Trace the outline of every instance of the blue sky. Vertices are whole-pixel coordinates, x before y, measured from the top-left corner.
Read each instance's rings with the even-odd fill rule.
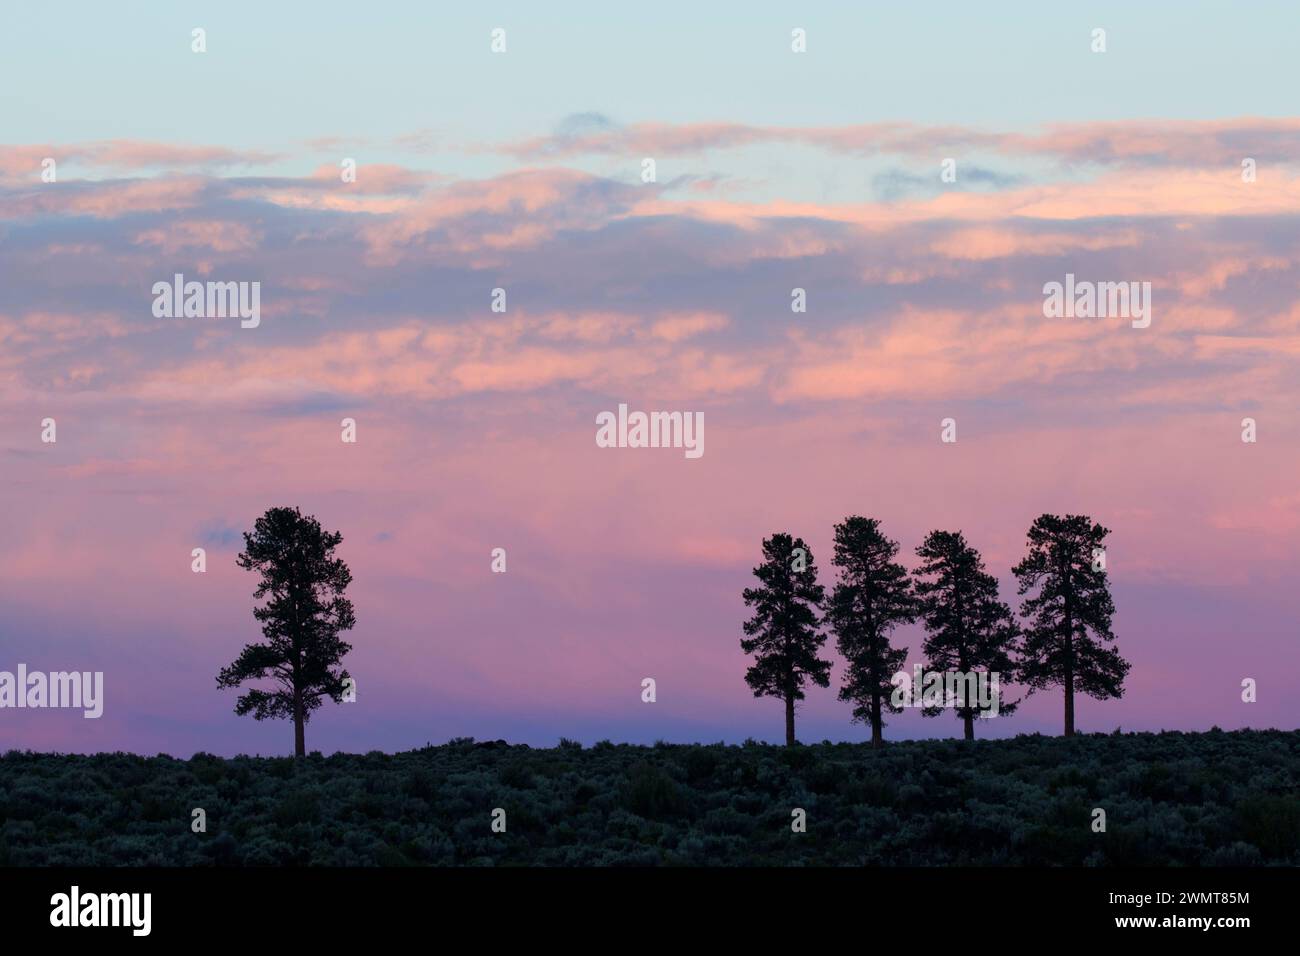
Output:
[[[796,126],[854,124],[894,119],[923,124],[955,123],[1012,129],[1055,122],[1152,117],[1168,119],[1288,115],[1299,85],[1291,31],[1263,24],[1300,21],[1294,4],[1179,3],[819,4],[772,3],[530,4],[353,3],[274,4],[237,2],[87,4],[9,4],[0,38],[4,143],[125,138],[281,149],[320,135],[385,138],[430,128],[449,145],[535,135],[573,113],[596,111],[622,122],[723,120]],[[809,31],[809,53],[789,53],[789,33],[796,25]],[[505,27],[510,51],[504,56],[489,53],[489,31]],[[191,54],[189,33],[197,25],[208,30],[208,54]],[[1103,56],[1089,52],[1090,31],[1105,27],[1109,51]],[[483,174],[495,173],[493,157],[477,156]]]

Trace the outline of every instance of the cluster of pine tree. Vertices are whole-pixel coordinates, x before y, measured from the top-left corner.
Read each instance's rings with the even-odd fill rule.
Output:
[[[760,586],[744,589],[744,601],[755,613],[744,625],[743,651],[756,657],[745,678],[756,697],[777,697],[785,702],[787,746],[795,743],[795,706],[808,684],[829,688],[832,662],[818,657],[830,633],[847,665],[838,697],[853,704],[853,719],[871,725],[873,747],[882,746],[886,712],[896,712],[891,679],[903,667],[907,651],[890,644],[890,633],[900,625],[923,621],[927,634],[923,646],[927,671],[995,672],[1033,692],[1053,685],[1064,688],[1064,736],[1074,736],[1074,693],[1078,691],[1099,699],[1123,696],[1123,680],[1130,666],[1111,645],[1114,607],[1104,563],[1104,540],[1110,531],[1085,516],[1043,514],[1028,529],[1028,555],[1012,569],[1020,587],[1022,624],[999,598],[997,579],[986,571],[982,557],[960,532],[933,530],[915,551],[922,563],[911,573],[896,560],[900,546],[881,531],[879,520],[853,515],[835,526],[833,561],[839,576],[828,596],[818,577],[812,554],[804,540],[780,532],[763,541],[764,562],[753,570]],[[969,700],[953,709],[964,724],[965,739],[973,739],[977,708]],[[999,712],[1013,712],[1016,703],[1003,703]]]

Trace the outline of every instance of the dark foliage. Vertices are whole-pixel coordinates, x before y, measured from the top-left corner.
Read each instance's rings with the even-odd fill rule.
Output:
[[[900,711],[892,702],[892,678],[906,661],[906,649],[892,647],[888,635],[897,626],[914,621],[920,609],[907,570],[895,560],[899,545],[881,532],[878,520],[853,515],[835,526],[834,563],[840,573],[827,604],[825,621],[836,636],[836,646],[847,662],[839,698],[853,704],[853,720],[871,725],[873,747],[883,746],[884,713]]]
[[[1300,731],[1080,735],[1069,740],[1035,735],[1006,740],[899,742],[875,753],[862,743],[784,748],[765,745],[564,745],[550,750],[462,740],[407,753],[266,758],[83,756],[11,752],[0,758],[0,864],[17,865],[1061,865],[1300,865]],[[191,809],[206,809],[208,832],[191,833]],[[807,833],[791,833],[791,809],[807,810]],[[507,833],[491,833],[491,810],[507,810]],[[1092,809],[1107,811],[1107,833],[1091,832]]]
[[[1022,597],[1021,616],[1028,619],[1021,648],[1019,680],[1033,692],[1049,686],[1061,686],[1064,692],[1064,736],[1075,733],[1074,693],[1078,691],[1098,699],[1123,697],[1123,681],[1131,666],[1110,643],[1116,640],[1110,626],[1115,609],[1104,564],[1104,542],[1110,531],[1086,516],[1044,514],[1035,520],[1028,533],[1029,554],[1013,568]]]
[[[823,687],[829,686],[830,662],[816,657],[827,637],[819,632],[817,612],[824,600],[824,588],[816,581],[817,571],[811,552],[803,540],[784,533],[777,533],[762,542],[764,563],[752,570],[761,585],[743,590],[745,606],[754,608],[754,615],[742,625],[747,638],[741,640],[742,651],[755,657],[744,678],[756,697],[769,696],[784,700],[786,710],[786,745],[795,745],[795,703],[805,698],[804,687],[807,682]]]
[[[298,757],[305,754],[305,723],[327,697],[341,703],[350,675],[338,665],[352,647],[338,636],[355,625],[353,606],[343,593],[352,580],[348,566],[334,554],[343,536],[325,531],[314,517],[304,517],[297,508],[272,508],[256,521],[254,532],[245,533],[245,550],[237,557],[238,566],[261,575],[253,598],[268,600],[253,613],[261,624],[266,643],[248,643],[233,663],[222,669],[217,678],[218,688],[238,687],[249,681],[272,679],[276,689],[251,688],[237,699],[235,711],[241,715],[252,713],[256,720],[290,718],[295,723],[295,750]]]
[[[915,553],[924,561],[917,571],[916,595],[919,599],[927,633],[923,646],[927,670],[968,673],[977,669],[1011,678],[1016,670],[1013,661],[1019,632],[1009,607],[999,600],[997,579],[986,572],[981,554],[968,544],[961,532],[932,531]],[[965,739],[974,739],[974,720],[981,712],[966,700],[952,708],[963,722]],[[1000,702],[999,712],[1007,716],[1016,710],[1016,702]],[[924,715],[935,716],[942,712],[941,708],[926,708]]]

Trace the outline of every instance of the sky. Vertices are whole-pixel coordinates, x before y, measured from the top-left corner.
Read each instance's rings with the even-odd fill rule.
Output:
[[[7,9],[0,63],[0,669],[103,671],[106,702],[99,720],[66,710],[0,710],[0,749],[291,754],[292,726],[237,716],[214,676],[257,636],[251,574],[235,566],[243,534],[268,507],[296,505],[342,535],[357,616],[348,663],[358,701],[319,710],[306,729],[309,750],[395,751],[463,736],[525,743],[783,740],[783,705],[745,687],[741,595],[770,533],[802,535],[830,586],[833,524],[854,513],[879,518],[907,566],[930,529],[962,530],[1017,605],[1012,568],[1039,513],[1087,514],[1106,526],[1118,650],[1133,665],[1121,700],[1076,699],[1081,731],[1295,727],[1300,680],[1296,575],[1300,533],[1300,120],[1294,116],[1296,13],[1285,4],[926,4],[510,5],[68,3],[56,18],[33,4]],[[619,407],[703,413],[706,450],[598,448],[596,416]],[[191,281],[260,282],[260,321],[155,315],[153,286],[180,273]],[[1151,319],[1044,316],[1044,287],[1069,275],[1081,281],[1151,283]],[[829,642],[832,688],[811,688],[797,719],[803,741],[870,739],[836,695],[844,665]],[[985,737],[1061,732],[1062,695],[1049,689],[977,729]],[[960,735],[960,720],[891,716],[886,739]],[[894,633],[915,664],[924,632],[914,625]],[[506,549],[507,573],[491,572],[492,549]],[[207,571],[192,573],[192,548],[206,549]],[[1242,701],[1242,679],[1258,681],[1258,701]],[[656,679],[657,701],[642,703],[643,678]],[[356,443],[341,442],[342,419],[356,421]]]

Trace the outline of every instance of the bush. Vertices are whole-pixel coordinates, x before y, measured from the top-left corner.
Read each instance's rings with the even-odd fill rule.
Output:
[[[1069,740],[1032,735],[968,746],[945,740],[892,743],[876,753],[863,743],[780,748],[766,744],[630,746],[604,742],[585,749],[569,742],[550,750],[460,740],[407,753],[317,756],[303,760],[198,756],[188,761],[117,754],[86,756],[11,752],[0,758],[0,866],[284,865],[852,865],[1300,865],[1300,732],[1221,732],[1082,735]],[[808,838],[789,839],[792,807],[809,810]],[[508,833],[492,834],[488,814],[497,805],[508,810]],[[1091,807],[1107,808],[1108,832],[1091,832]],[[190,831],[190,809],[206,808],[208,833]]]
[[[679,813],[682,806],[682,799],[676,783],[662,768],[645,761],[640,761],[632,767],[625,793],[625,805],[631,812],[648,819],[657,819]]]

